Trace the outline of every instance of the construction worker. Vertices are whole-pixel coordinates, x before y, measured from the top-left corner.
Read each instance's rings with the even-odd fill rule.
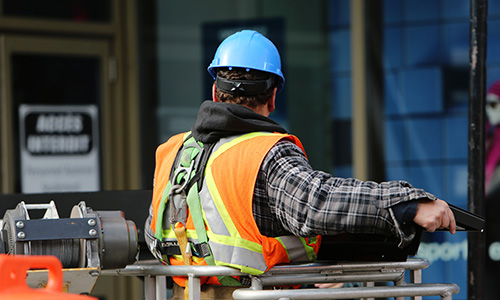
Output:
[[[423,190],[415,188],[405,181],[393,181],[380,183],[366,182],[351,178],[338,178],[324,172],[312,169],[298,138],[288,134],[285,129],[268,117],[276,105],[276,94],[282,89],[285,82],[278,50],[270,40],[256,31],[244,30],[227,37],[219,46],[208,71],[215,81],[212,88],[212,101],[203,102],[191,131],[172,137],[157,149],[153,197],[149,216],[145,228],[147,242],[153,255],[166,264],[210,264],[235,267],[248,274],[260,274],[277,264],[314,261],[319,247],[321,235],[333,235],[346,232],[382,234],[397,237],[400,248],[412,242],[418,225],[431,232],[446,227],[453,234],[456,229],[454,217],[446,202]],[[247,284],[246,278],[219,278],[204,278],[204,290],[212,285],[239,286]],[[231,299],[232,287],[225,287],[227,291],[216,295],[214,299]],[[175,291],[186,285],[184,278],[175,278],[174,294],[181,295]]]

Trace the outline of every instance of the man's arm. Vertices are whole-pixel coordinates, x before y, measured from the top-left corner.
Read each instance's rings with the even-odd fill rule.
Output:
[[[427,201],[437,200],[435,196],[420,189],[413,188],[410,184],[404,181],[395,181],[380,183],[359,180],[351,178],[338,178],[324,172],[313,170],[302,152],[297,146],[289,142],[281,141],[268,154],[262,166],[267,183],[267,190],[270,208],[287,230],[296,235],[303,236],[319,234],[336,234],[344,232],[390,234],[398,237],[406,243],[410,237],[405,233],[392,212],[391,207],[411,201],[425,200],[417,208],[414,220],[417,224],[429,230],[435,230],[435,226],[449,226],[450,230],[454,230],[454,223],[449,215],[452,211],[447,211],[440,201],[436,204],[428,204]],[[432,213],[432,207],[441,208],[436,212]]]

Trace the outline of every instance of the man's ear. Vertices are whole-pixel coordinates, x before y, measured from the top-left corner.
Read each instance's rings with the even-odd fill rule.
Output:
[[[218,98],[217,99],[216,90],[216,86],[215,81],[212,87],[212,98],[214,102],[220,102]]]
[[[275,101],[277,92],[277,88],[275,86],[273,93],[271,97],[267,103],[269,113],[273,112],[275,109]]]

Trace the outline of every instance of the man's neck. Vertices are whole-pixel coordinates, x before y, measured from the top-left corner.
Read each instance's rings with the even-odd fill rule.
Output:
[[[242,105],[252,110],[257,113],[266,117],[269,117],[270,113],[268,109],[267,105],[260,105],[256,107],[251,107],[244,105]]]

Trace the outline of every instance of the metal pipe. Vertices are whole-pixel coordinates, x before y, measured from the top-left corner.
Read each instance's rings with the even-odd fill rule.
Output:
[[[191,273],[189,274],[188,275],[188,284],[189,288],[188,291],[189,299],[201,299],[201,282],[200,277],[193,276],[195,275]]]
[[[257,290],[262,290],[264,287],[260,278],[258,277],[252,277],[251,280],[251,287],[249,288]]]
[[[151,276],[165,275],[170,276],[185,276],[188,274],[192,274],[195,276],[246,276],[249,274],[242,273],[236,269],[222,266],[197,266],[189,265],[191,266],[178,265],[180,266],[163,265],[155,263],[149,264],[138,264],[128,265],[122,269],[101,270],[101,275],[111,275],[134,276],[142,276],[146,275]]]
[[[378,262],[356,263],[346,263],[338,264],[318,263],[294,265],[286,265],[274,267],[258,277],[273,276],[279,274],[296,274],[315,273],[330,274],[351,272],[358,271],[374,271],[395,272],[403,270],[420,270],[429,267],[429,261],[425,259],[413,258],[403,262]],[[101,275],[115,275],[136,276],[151,275],[186,276],[186,274],[191,273],[197,276],[247,276],[248,274],[242,273],[236,269],[222,266],[175,266],[163,265],[156,261],[143,261],[139,264],[128,265],[122,269],[102,270]]]
[[[167,299],[166,282],[166,276],[144,276],[144,299],[151,300],[162,300]]]
[[[303,274],[289,275],[261,276],[260,279],[260,284],[264,286],[293,285],[298,284],[330,283],[341,282],[365,282],[369,281],[374,282],[397,282],[403,278],[404,278],[404,271],[400,272],[390,273],[370,273],[366,274],[360,273],[355,273],[335,275],[326,275],[322,274],[312,275]]]
[[[459,292],[459,287],[454,284],[411,284],[413,285],[399,286],[377,287],[349,288],[333,289],[294,289],[288,290],[255,290],[245,288],[233,291],[233,299],[245,300],[250,299],[254,300],[261,299],[259,300],[284,299],[306,299],[310,300],[319,299],[352,299],[372,297],[378,298],[395,297],[430,296],[438,295],[443,299],[452,299],[451,296]]]
[[[295,265],[289,265],[277,266],[269,270],[261,276],[269,276],[282,273],[313,273],[321,271],[322,273],[331,272],[365,271],[378,270],[395,270],[399,269],[412,270],[419,270],[426,269],[430,264],[427,259],[417,258],[410,258],[406,261],[400,262],[343,262],[337,263],[319,262],[307,264]]]
[[[468,210],[476,214],[483,215],[485,211],[484,182],[484,175],[485,115],[484,110],[485,104],[486,50],[487,28],[487,14],[488,0],[470,0],[470,63],[469,86],[469,128],[468,159]],[[473,232],[468,232],[468,272],[467,276],[468,284],[468,300],[477,300],[484,299],[485,239],[484,234]]]

